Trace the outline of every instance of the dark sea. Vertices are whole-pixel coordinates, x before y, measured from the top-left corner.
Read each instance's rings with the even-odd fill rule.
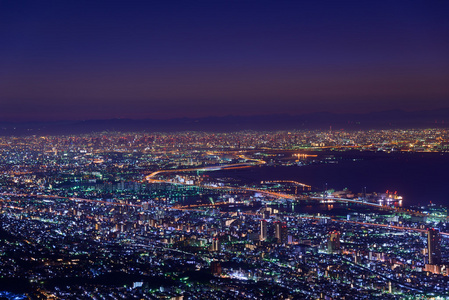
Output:
[[[351,152],[319,153],[315,163],[303,166],[265,166],[243,169],[211,172],[207,175],[214,177],[233,177],[244,183],[258,183],[265,180],[293,180],[310,185],[317,191],[322,191],[327,182],[328,189],[342,190],[346,188],[355,193],[361,193],[365,186],[367,193],[378,192],[395,191],[404,197],[403,206],[420,205],[434,203],[449,206],[449,153],[403,153],[365,152],[349,151]],[[324,157],[332,157],[332,159],[322,162]]]

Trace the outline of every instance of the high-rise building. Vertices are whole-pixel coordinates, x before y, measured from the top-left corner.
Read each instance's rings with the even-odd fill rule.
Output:
[[[441,240],[440,233],[438,229],[431,228],[430,230],[429,228],[427,235],[428,239],[428,243],[429,263],[431,265],[437,265],[441,264]]]
[[[222,269],[221,265],[219,261],[212,261],[211,264],[211,273],[216,275],[220,275],[222,271]]]
[[[212,246],[212,251],[217,252],[219,252],[221,247],[221,245],[220,241],[216,236],[214,239],[213,237]]]
[[[261,220],[260,225],[260,239],[261,241],[265,241],[267,238],[267,221],[265,220]]]
[[[328,253],[332,253],[339,252],[340,250],[340,232],[338,231],[334,231],[329,233],[328,242]]]
[[[277,240],[278,243],[282,243],[283,244],[287,243],[288,239],[288,232],[287,228],[286,223],[282,222],[276,222],[275,225],[275,236]]]

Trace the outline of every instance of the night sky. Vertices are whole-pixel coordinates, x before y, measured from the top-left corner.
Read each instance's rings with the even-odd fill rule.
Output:
[[[237,1],[24,1],[0,1],[0,121],[71,120],[121,118],[164,118],[283,113],[296,114],[326,111],[340,113],[360,113],[393,109],[418,110],[449,107],[449,1],[307,1]]]

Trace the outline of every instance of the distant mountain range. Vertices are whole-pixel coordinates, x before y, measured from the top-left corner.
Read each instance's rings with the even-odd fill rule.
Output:
[[[0,135],[5,136],[79,134],[86,133],[108,131],[134,132],[138,131],[153,132],[198,131],[227,132],[245,130],[284,130],[307,129],[344,129],[348,130],[367,129],[421,128],[442,127],[449,127],[449,108],[444,109],[408,112],[400,110],[394,110],[361,114],[340,114],[324,112],[296,115],[279,114],[273,115],[235,116],[192,118],[181,118],[160,120],[156,119],[116,119],[73,121],[31,122],[14,123],[10,122],[0,122]]]

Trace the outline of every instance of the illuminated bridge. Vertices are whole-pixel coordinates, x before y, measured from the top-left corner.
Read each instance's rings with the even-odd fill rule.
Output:
[[[359,204],[377,207],[382,208],[392,208],[389,206],[384,206],[380,204],[369,202],[361,200],[349,199],[344,198],[328,197],[308,197],[313,200],[327,201],[331,201],[342,202]]]
[[[393,207],[386,205],[382,205],[377,203],[369,202],[361,200],[349,199],[344,198],[328,197],[322,198],[324,197],[309,197],[308,199],[324,201],[331,201],[342,202],[359,204],[364,205],[396,211],[397,212],[407,213],[407,214],[425,217],[428,216],[427,214],[420,212],[404,208],[397,207]]]
[[[309,185],[295,181],[287,180],[275,180],[273,181],[262,181],[262,184],[267,183],[290,183],[296,185],[301,186],[305,188],[311,189],[312,187]]]
[[[150,182],[158,181],[153,179],[156,175],[164,173],[175,173],[182,172],[205,171],[228,170],[235,169],[248,168],[257,165],[265,164],[266,162],[262,160],[249,158],[243,155],[239,155],[238,157],[253,162],[251,163],[242,163],[230,164],[214,166],[210,166],[198,168],[177,169],[163,170],[156,171],[146,176],[145,179]]]

